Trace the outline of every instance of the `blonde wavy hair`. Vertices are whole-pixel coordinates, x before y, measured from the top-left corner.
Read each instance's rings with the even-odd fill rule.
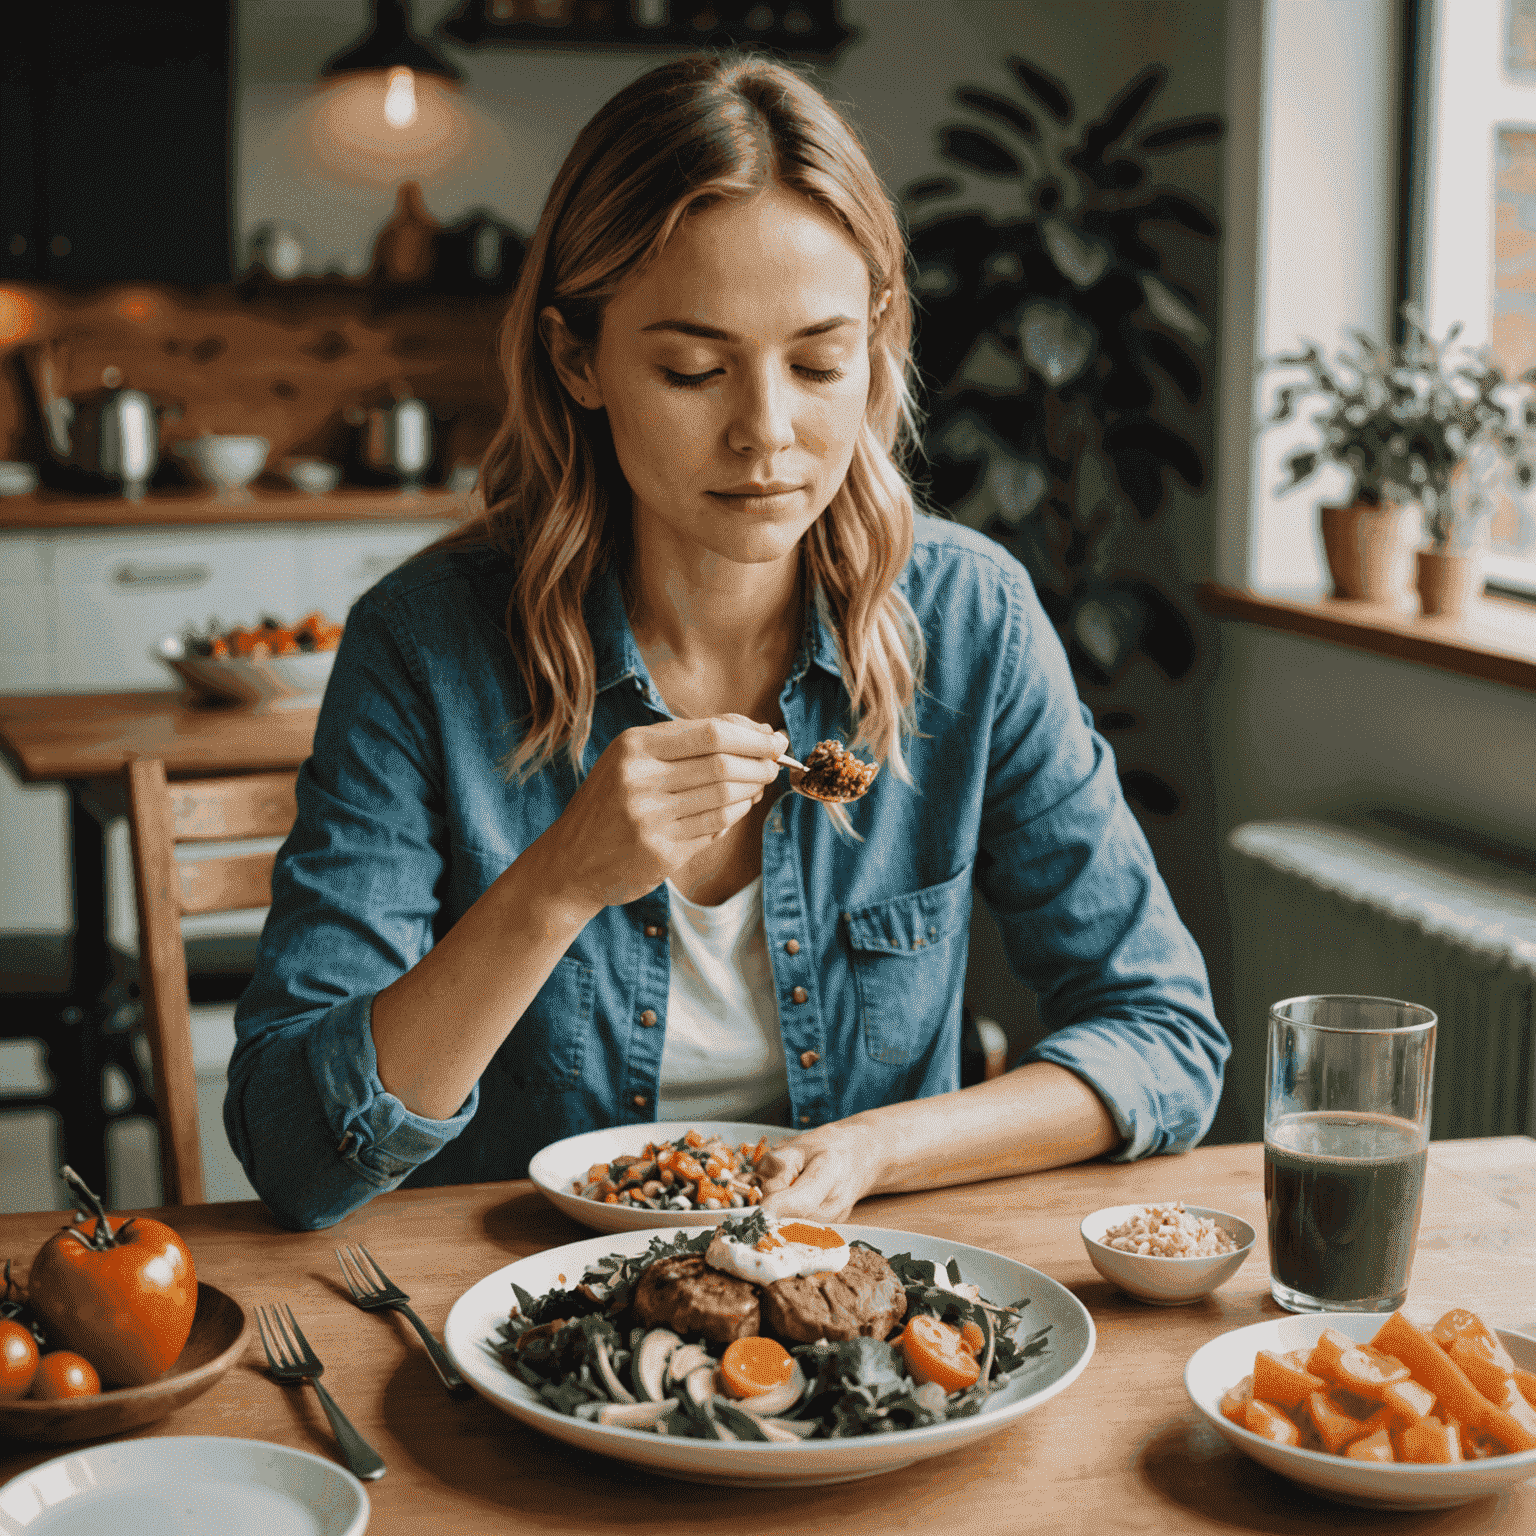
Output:
[[[505,624],[532,703],[526,731],[505,765],[510,776],[537,773],[564,747],[579,779],[596,701],[596,660],[582,612],[588,587],[610,560],[625,568],[630,552],[630,492],[618,466],[605,413],[578,410],[560,382],[539,331],[540,311],[552,304],[580,341],[596,344],[607,300],[659,253],[684,216],[719,200],[748,198],[775,184],[802,195],[836,218],[867,261],[871,295],[871,383],[867,408],[844,483],[801,542],[805,584],[835,636],[856,727],[854,739],[910,783],[901,737],[912,730],[925,653],[920,628],[896,581],[913,549],[913,495],[901,463],[917,438],[910,379],[912,325],[904,240],[891,204],[853,129],[812,85],[783,65],[750,57],[700,54],[651,70],[611,99],[582,130],[556,178],[527,252],[500,336],[500,359],[508,387],[508,411],[481,464],[482,512],[444,543],[490,542],[510,555],[515,571]]]

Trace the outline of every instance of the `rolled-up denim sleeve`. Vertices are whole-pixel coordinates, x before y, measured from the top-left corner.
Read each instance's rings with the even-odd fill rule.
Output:
[[[299,1229],[327,1226],[403,1178],[461,1132],[476,1112],[478,1088],[450,1120],[429,1120],[410,1112],[379,1080],[370,1028],[374,995],[414,966],[432,945],[445,859],[440,774],[428,705],[403,637],[381,600],[366,596],[351,611],[320,713],[313,755],[298,774],[298,818],[276,861],[271,908],[262,934],[255,975],[236,1012],[237,1045],[231,1061],[223,1115],[229,1140],[258,1193],[282,1223]]]
[[[977,885],[996,918],[1010,963],[1036,994],[1049,1034],[1021,1059],[1055,1062],[1085,1079],[1102,1098],[1124,1140],[1112,1156],[1121,1161],[1190,1149],[1206,1133],[1215,1112],[1230,1044],[1214,1014],[1203,957],[1179,917],[1146,841],[1121,792],[1112,751],[1095,730],[1078,698],[1063,648],[1022,571],[1005,581],[1007,616],[997,675],[987,786],[977,861]]]

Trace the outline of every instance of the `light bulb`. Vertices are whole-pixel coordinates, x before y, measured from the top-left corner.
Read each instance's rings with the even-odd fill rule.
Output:
[[[384,109],[385,120],[394,128],[402,129],[411,125],[417,118],[417,103],[414,76],[410,68],[398,67],[390,71]]]

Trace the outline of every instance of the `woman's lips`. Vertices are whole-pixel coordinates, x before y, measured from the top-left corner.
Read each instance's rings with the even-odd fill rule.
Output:
[[[750,501],[770,502],[799,492],[805,488],[799,485],[784,485],[775,482],[765,486],[740,486],[724,490],[712,491],[707,493],[717,498],[743,502]]]

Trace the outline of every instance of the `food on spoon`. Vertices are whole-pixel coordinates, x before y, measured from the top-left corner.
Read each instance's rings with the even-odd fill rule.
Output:
[[[17,1321],[7,1319],[0,1322],[0,1402],[22,1397],[31,1386],[40,1358],[40,1352],[30,1330]]]
[[[55,1350],[41,1356],[28,1394],[35,1399],[55,1401],[100,1395],[102,1389],[101,1378],[89,1360],[72,1351]]]
[[[757,1204],[763,1198],[758,1167],[771,1149],[765,1136],[754,1147],[743,1143],[733,1149],[719,1137],[690,1130],[677,1142],[648,1142],[639,1156],[626,1154],[588,1168],[585,1178],[572,1181],[572,1192],[588,1199],[648,1209],[684,1210],[740,1208]]]
[[[1536,1387],[1536,1375],[1518,1370],[1495,1332],[1471,1311],[1453,1308],[1429,1331],[1419,1329],[1398,1311],[1385,1319],[1372,1342],[1358,1345],[1333,1328],[1325,1328],[1312,1349],[1283,1355],[1261,1350],[1256,1355],[1254,1372],[1223,1394],[1219,1410],[1226,1417],[1270,1439],[1361,1460],[1445,1463],[1536,1449],[1536,1402],[1522,1377]]]
[[[777,1441],[843,1437],[917,1427],[980,1411],[989,1394],[1047,1348],[1047,1327],[1020,1342],[1012,1332],[1027,1299],[1005,1307],[983,1300],[951,1259],[945,1267],[901,1253],[888,1259],[863,1242],[845,1243],[834,1228],[821,1229],[815,1243],[792,1229],[813,1224],[776,1221],[761,1210],[726,1219],[736,1248],[771,1253],[777,1237],[826,1254],[834,1242],[850,1251],[843,1268],[758,1284],[711,1267],[709,1255],[735,1256],[718,1229],[653,1237],[643,1255],[603,1257],[574,1285],[536,1298],[513,1285],[517,1303],[492,1346],[508,1370],[555,1410],[614,1427],[703,1439]],[[866,1329],[837,1336],[823,1331],[804,1343],[772,1322],[785,1296],[807,1286],[818,1293],[823,1314],[832,1319],[827,1291],[858,1291],[863,1301],[838,1300],[835,1314]],[[958,1388],[947,1391],[937,1375],[913,1373],[901,1346],[886,1337],[904,1313],[915,1333],[938,1341]],[[792,1313],[805,1326],[810,1309]]]
[[[840,742],[829,738],[818,743],[806,759],[804,774],[795,786],[803,795],[834,802],[843,802],[858,799],[867,791],[878,771],[878,764],[860,761]]]
[[[63,1229],[45,1243],[32,1264],[28,1287],[30,1304],[53,1342],[86,1357],[104,1380],[119,1386],[137,1386],[159,1378],[176,1362],[190,1333],[197,1302],[197,1282],[191,1253],[171,1227],[149,1217],[111,1217],[72,1169],[61,1170],[70,1188],[95,1217]]]

